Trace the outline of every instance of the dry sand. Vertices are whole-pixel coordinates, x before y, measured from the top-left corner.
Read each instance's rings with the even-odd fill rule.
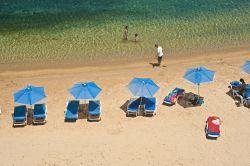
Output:
[[[245,60],[250,58],[250,48],[242,50],[230,50],[208,53],[198,57],[178,57],[165,59],[164,63],[167,67],[152,68],[149,62],[144,62],[110,66],[104,66],[68,69],[59,69],[16,71],[7,71],[0,73],[0,86],[1,92],[0,103],[2,110],[0,117],[0,166],[17,165],[132,165],[167,165],[204,166],[208,165],[245,166],[250,166],[250,110],[244,107],[237,107],[231,97],[227,95],[229,82],[244,77],[249,84],[250,77],[239,68]],[[12,93],[29,83],[45,86],[48,97],[44,100],[48,107],[48,120],[47,124],[39,126],[28,125],[22,128],[12,128],[13,99]],[[92,123],[83,118],[74,123],[64,123],[64,112],[66,101],[73,97],[66,91],[75,81],[95,81],[103,90],[98,97],[102,103],[102,120],[96,123]],[[158,114],[154,117],[126,117],[124,110],[120,107],[132,96],[126,86],[133,77],[150,77],[161,87],[156,95],[158,102]],[[182,76],[187,68],[193,67],[203,65],[208,68],[216,71],[215,81],[202,84],[200,92],[205,98],[205,103],[201,107],[189,108],[185,109],[178,105],[170,107],[161,104],[166,94],[176,87],[181,87],[189,91],[197,92],[196,86],[183,79]],[[216,140],[207,140],[204,131],[206,118],[211,115],[219,116],[223,122],[221,132],[221,137]]]

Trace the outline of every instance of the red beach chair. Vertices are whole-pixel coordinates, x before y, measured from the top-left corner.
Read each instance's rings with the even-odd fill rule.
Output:
[[[206,124],[206,133],[207,137],[216,138],[218,138],[220,135],[220,126],[221,122],[219,117],[213,116],[209,116],[211,117],[208,117]]]

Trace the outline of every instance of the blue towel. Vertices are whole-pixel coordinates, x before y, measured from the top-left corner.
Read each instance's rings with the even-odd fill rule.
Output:
[[[134,111],[134,112],[138,111],[140,103],[141,103],[141,98],[137,98],[139,99],[134,99],[130,100],[130,103],[128,105],[128,110],[130,111]]]
[[[237,86],[241,84],[241,82],[237,81],[233,81],[229,83],[233,86]]]
[[[78,118],[78,114],[79,102],[78,100],[71,100],[73,101],[69,101],[67,107],[67,109],[65,115],[65,119],[76,119]]]
[[[156,109],[156,98],[154,97],[150,97],[152,98],[145,98],[145,111],[155,111]]]
[[[46,117],[46,105],[44,104],[35,104],[34,107],[34,116],[33,114],[34,119],[42,118],[45,119]]]
[[[88,113],[91,115],[100,115],[101,108],[100,105],[101,107],[100,102],[99,100],[91,100],[90,102],[89,100]]]
[[[25,120],[26,118],[27,109],[25,105],[19,105],[21,106],[16,106],[14,109],[13,120]]]
[[[210,135],[216,136],[220,136],[220,133],[216,132],[213,132],[207,131],[207,134]]]

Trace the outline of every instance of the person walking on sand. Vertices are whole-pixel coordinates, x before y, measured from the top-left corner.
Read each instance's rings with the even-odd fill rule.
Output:
[[[162,59],[163,55],[163,51],[162,47],[157,44],[155,44],[155,46],[157,49],[157,53],[158,65],[156,66],[160,66],[161,64]]]
[[[125,26],[123,33],[123,38],[124,40],[128,40],[128,26]]]

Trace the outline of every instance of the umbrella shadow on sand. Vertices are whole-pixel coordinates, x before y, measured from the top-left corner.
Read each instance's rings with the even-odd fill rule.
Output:
[[[127,108],[129,101],[128,99],[120,108],[125,114],[127,112]]]
[[[127,107],[129,103],[129,100],[127,100],[120,108],[126,115],[126,117],[136,117],[132,115],[128,115],[127,112]]]
[[[27,110],[27,125],[32,125],[33,123],[33,109],[29,108]]]
[[[79,106],[78,115],[78,119],[87,119],[88,109],[88,104],[80,104]]]

